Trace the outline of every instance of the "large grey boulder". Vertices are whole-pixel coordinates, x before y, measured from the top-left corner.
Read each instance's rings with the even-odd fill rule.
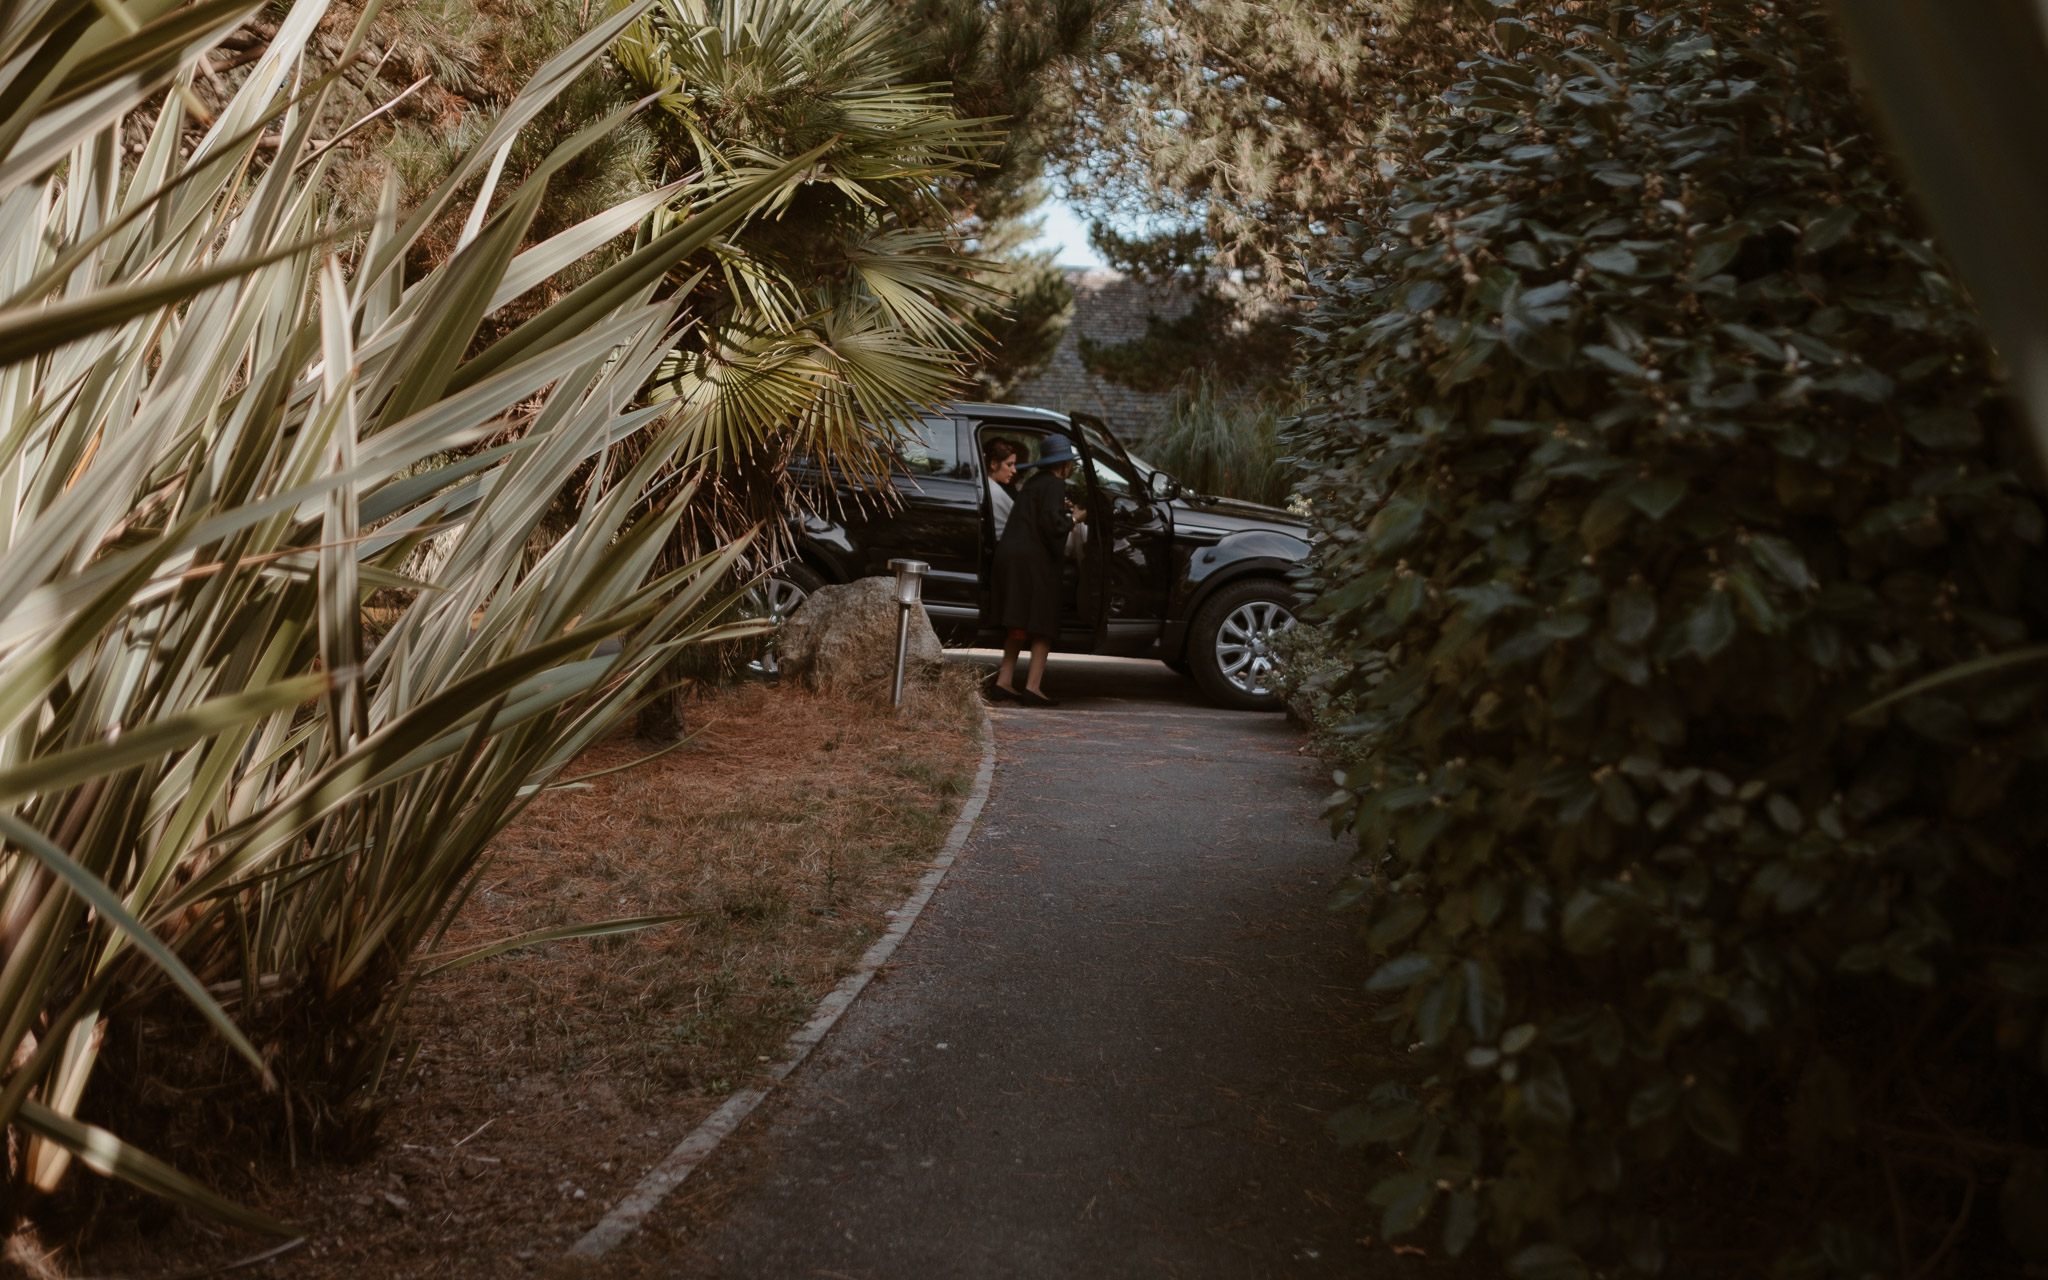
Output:
[[[785,679],[801,679],[809,688],[854,692],[879,686],[884,697],[893,677],[899,610],[894,598],[894,579],[872,576],[844,586],[825,586],[812,593],[784,622],[776,638],[776,664]],[[905,680],[934,675],[944,664],[943,649],[923,608],[911,609]]]

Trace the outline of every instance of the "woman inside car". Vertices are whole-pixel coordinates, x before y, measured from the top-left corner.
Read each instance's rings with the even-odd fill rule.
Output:
[[[993,697],[1013,699],[1028,706],[1049,707],[1059,705],[1041,691],[1046,658],[1058,629],[1062,556],[1068,533],[1083,519],[1066,501],[1066,480],[1079,456],[1064,435],[1050,434],[1044,438],[1039,459],[1019,467],[1033,472],[1020,491],[996,549],[992,574],[996,623],[1007,631],[1003,659],[992,690]],[[1031,654],[1024,689],[1015,688],[1014,677],[1019,650],[1027,641]]]
[[[984,472],[986,476],[995,537],[1000,541],[1015,501],[1008,487],[1017,472],[1018,446],[1012,441],[992,437],[984,442]]]

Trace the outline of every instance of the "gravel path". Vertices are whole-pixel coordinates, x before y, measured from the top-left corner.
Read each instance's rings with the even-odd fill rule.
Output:
[[[1057,711],[998,710],[999,765],[989,807],[958,863],[893,964],[792,1082],[758,1134],[712,1160],[696,1208],[630,1250],[650,1274],[759,1280],[804,1278],[1404,1276],[1416,1262],[1359,1239],[1378,1214],[1365,1205],[1366,1171],[1323,1136],[1322,1121],[1357,1085],[1357,1046],[1383,1037],[1356,1024],[1360,962],[1324,908],[1345,857],[1313,818],[1327,785],[1282,716],[1221,712],[1200,704],[1192,685],[1151,662],[1056,658],[1047,687],[1067,702]]]

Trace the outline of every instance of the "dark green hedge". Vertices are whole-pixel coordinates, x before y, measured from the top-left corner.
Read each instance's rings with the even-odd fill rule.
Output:
[[[2038,1153],[2048,1133],[2040,998],[2046,995],[2042,668],[2019,664],[1854,713],[1920,678],[2048,635],[2043,524],[1973,311],[1913,217],[1817,3],[1687,1],[1501,12],[1497,41],[1454,88],[1391,106],[1378,190],[1313,279],[1306,376],[1314,407],[1298,436],[1322,533],[1315,607],[1352,667],[1330,690],[1369,751],[1332,802],[1332,822],[1357,830],[1360,873],[1352,891],[1395,1042],[1414,1049],[1416,1082],[1384,1083],[1334,1121],[1338,1134],[1388,1160],[1373,1199],[1389,1237],[1431,1225],[1451,1253],[1487,1238],[1521,1277],[1655,1274],[1675,1257],[1688,1275],[1966,1275],[2012,1268],[2048,1228]]]

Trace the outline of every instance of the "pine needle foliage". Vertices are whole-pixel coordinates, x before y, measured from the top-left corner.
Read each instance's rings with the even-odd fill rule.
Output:
[[[997,305],[976,307],[972,320],[989,335],[985,353],[974,361],[972,374],[982,398],[997,400],[1048,365],[1071,320],[1074,293],[1051,253],[1025,250],[1043,226],[1037,211],[1046,195],[1050,154],[1068,128],[1075,106],[1070,94],[1082,67],[1103,54],[1118,27],[1123,0],[894,0],[899,26],[920,35],[915,47],[919,61],[912,79],[949,85],[956,110],[965,117],[999,120],[1005,134],[1000,145],[984,155],[985,164],[947,175],[941,180],[953,225],[978,259],[995,267],[988,279],[1009,295]]]
[[[1194,296],[1184,312],[1170,319],[1156,314],[1148,315],[1144,334],[1121,341],[1099,342],[1082,335],[1077,345],[1082,364],[1092,373],[1123,386],[1156,393],[1202,385],[1228,387],[1236,397],[1285,397],[1292,372],[1295,318],[1284,309],[1269,307],[1240,290],[1227,290],[1215,279],[1189,286]]]
[[[1051,251],[1011,252],[993,257],[1001,272],[990,277],[1007,294],[999,302],[977,305],[968,316],[973,327],[986,335],[983,353],[971,362],[970,373],[978,399],[1002,401],[1017,385],[1039,374],[1050,364],[1071,323],[1076,306],[1073,290]]]
[[[2016,468],[2029,460],[1973,308],[1924,233],[1871,128],[1825,10],[1810,0],[1669,0],[1494,11],[1493,39],[1443,91],[1385,104],[1376,184],[1311,282],[1304,487],[1322,529],[1314,601],[1343,669],[1321,687],[1362,749],[1328,813],[1359,840],[1355,908],[1392,1040],[1412,1052],[1420,1081],[1379,1083],[1332,1127],[1386,1166],[1370,1196],[1387,1238],[1433,1229],[1451,1254],[1486,1243],[1518,1278],[1740,1273],[1816,1277],[2018,1274],[2048,1216],[2048,956],[2042,681],[2008,675],[2048,634],[2042,501]]]
[[[399,175],[401,208],[424,200],[465,157],[541,65],[609,15],[608,5],[577,0],[410,0],[377,8],[358,59],[342,74],[363,103],[391,107],[343,143],[329,174],[329,194],[342,221],[367,221],[374,214],[387,169]],[[636,115],[604,138],[592,140],[556,173],[551,199],[536,215],[530,236],[542,239],[648,190],[651,137]],[[513,142],[502,170],[501,184],[517,184],[590,120],[604,117],[630,100],[600,59],[554,96]],[[266,10],[231,37],[219,81],[231,87],[240,81],[234,62],[257,53],[276,30],[276,16]],[[411,269],[422,272],[452,251],[465,219],[445,216],[421,235],[412,252]],[[362,15],[354,0],[336,0],[323,20],[311,55],[318,61],[339,44]],[[518,303],[498,323],[538,310],[546,301],[604,265],[600,256]],[[480,191],[485,170],[474,173],[460,193],[466,199]],[[203,76],[196,87],[203,97],[215,90]]]
[[[1082,350],[1091,370],[1114,382],[1148,392],[1173,387],[1197,375],[1270,396],[1292,360],[1299,264],[1319,261],[1359,192],[1378,181],[1372,167],[1380,114],[1406,93],[1428,93],[1484,40],[1484,18],[1461,0],[1292,0],[1278,5],[1248,0],[1134,0],[1117,11],[1117,25],[1075,75],[1064,131],[1053,149],[1066,189],[1095,218],[1090,239],[1109,265],[1146,279],[1182,281],[1197,292],[1196,307],[1176,318],[1153,317],[1143,338]]]
[[[1463,4],[1448,0],[1137,0],[1119,10],[1117,32],[1105,39],[1104,53],[1079,67],[1056,157],[1069,190],[1108,224],[1147,227],[1116,255],[1137,262],[1166,250],[1177,267],[1236,271],[1277,297],[1286,294],[1292,264],[1305,249],[1300,240],[1335,228],[1370,177],[1380,114],[1404,85],[1426,86],[1475,48],[1480,20]]]

